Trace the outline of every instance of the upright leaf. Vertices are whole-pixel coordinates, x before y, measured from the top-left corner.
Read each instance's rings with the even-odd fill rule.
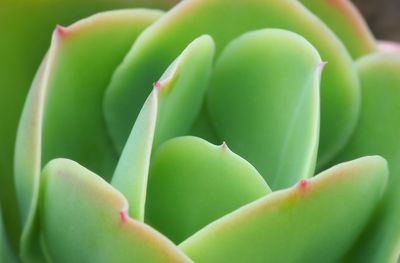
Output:
[[[154,83],[154,88],[134,125],[133,129],[124,149],[113,176],[112,184],[126,196],[130,205],[130,214],[134,219],[143,220],[146,195],[148,172],[152,150],[169,138],[185,134],[189,129],[198,113],[204,96],[206,84],[208,79],[214,52],[214,44],[210,36],[201,36],[193,41],[169,67],[159,81]],[[110,122],[112,122],[118,116],[107,115]]]
[[[172,139],[161,146],[157,151],[152,162],[148,190],[148,197],[146,205],[146,221],[178,244],[182,241],[201,228],[228,213],[269,193],[270,189],[256,169],[243,159],[229,150],[226,144],[215,146],[202,139],[194,137],[181,137]]]
[[[320,74],[323,65],[318,53],[311,44],[297,34],[287,31],[276,29],[266,29],[245,34],[231,42],[223,51],[216,65],[208,95],[208,108],[217,132],[228,144],[237,153],[251,162],[260,172],[273,189],[285,188],[292,185],[300,179],[313,176],[319,136],[319,98]]]
[[[69,157],[78,161],[109,178],[118,158],[109,139],[102,114],[103,93],[113,71],[140,32],[157,19],[162,13],[158,11],[142,10],[125,10],[102,13],[81,21],[67,28],[58,26],[53,35],[52,44],[46,58],[43,62],[29,93],[21,119],[17,137],[15,159],[15,175],[18,198],[24,230],[22,238],[22,254],[31,258],[39,250],[37,241],[31,242],[34,235],[33,224],[39,186],[39,180],[42,164],[55,157]],[[31,252],[31,245],[37,246]]]
[[[374,54],[361,58],[357,63],[358,70],[362,86],[362,101],[360,118],[355,131],[349,143],[336,161],[339,162],[364,155],[375,154],[381,155],[388,160],[390,173],[387,190],[383,200],[373,218],[361,237],[358,243],[350,253],[347,262],[373,262],[377,263],[390,262],[396,262],[400,254],[400,144],[399,136],[400,128],[400,54]]]

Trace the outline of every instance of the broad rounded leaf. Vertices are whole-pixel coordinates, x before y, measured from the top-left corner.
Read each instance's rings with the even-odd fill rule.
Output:
[[[159,147],[155,154],[151,167],[149,178],[148,195],[146,206],[146,221],[167,236],[177,244],[209,223],[236,209],[269,193],[270,189],[256,169],[240,157],[229,150],[226,144],[215,146],[202,139],[195,137],[180,137],[168,141]]]
[[[241,156],[250,161],[260,172],[273,189],[285,188],[292,185],[300,179],[313,176],[319,136],[319,89],[321,69],[323,65],[318,53],[310,43],[300,36],[292,32],[276,29],[267,29],[248,33],[232,41],[223,51],[216,65],[208,95],[208,108],[217,132],[228,144],[231,148]]]
[[[127,214],[128,204],[125,198],[100,177],[74,162],[66,159],[57,159],[50,162],[44,169],[41,190],[39,214],[44,246],[48,256],[53,262],[144,262],[148,263],[159,262],[191,262],[173,243],[147,225],[129,218]]]
[[[340,258],[350,247],[360,233],[381,196],[385,184],[388,171],[386,161],[380,157],[366,157],[350,162],[341,164],[326,171],[309,180],[302,180],[295,186],[289,189],[275,192],[233,212],[207,226],[183,242],[179,247],[197,263],[228,262],[294,262],[337,262]]]
[[[358,71],[360,76],[362,88],[362,101],[360,118],[355,131],[348,145],[339,156],[337,162],[372,154],[379,154],[388,160],[390,172],[388,183],[388,188],[377,212],[357,244],[349,255],[348,262],[395,262],[400,254],[400,139],[400,54],[374,54],[361,58],[357,63]]]

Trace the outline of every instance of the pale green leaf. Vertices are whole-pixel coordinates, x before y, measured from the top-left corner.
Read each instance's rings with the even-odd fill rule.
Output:
[[[104,124],[102,108],[103,93],[116,66],[130,47],[139,33],[158,18],[162,13],[158,11],[140,10],[133,10],[113,11],[99,14],[78,22],[67,28],[57,27],[53,35],[52,43],[46,58],[43,62],[29,93],[21,119],[17,137],[15,159],[15,177],[21,215],[24,228],[22,239],[22,255],[39,252],[37,241],[32,242],[32,238],[36,235],[33,224],[38,192],[40,172],[42,164],[55,157],[69,157],[83,164],[109,178],[116,163],[117,157]],[[30,244],[37,247],[31,249]]]
[[[44,243],[48,256],[52,262],[94,262],[98,263],[123,262],[144,262],[148,263],[159,262],[191,262],[172,242],[147,225],[132,219],[128,216],[128,202],[123,196],[100,177],[74,162],[66,159],[57,159],[50,162],[43,171],[39,211],[40,222]]]
[[[179,137],[166,142],[156,151],[151,167],[149,178],[148,195],[146,206],[146,215],[145,220],[176,243],[179,243],[206,225],[232,211],[269,193],[270,189],[263,179],[254,167],[242,158],[230,151],[227,145],[215,146],[202,139],[195,137]]]
[[[218,134],[228,143],[232,149],[255,166],[274,190],[289,187],[301,179],[314,175],[315,160],[318,147],[319,129],[319,98],[320,76],[323,65],[318,53],[312,45],[299,35],[288,31],[277,29],[266,29],[248,33],[232,41],[223,51],[216,65],[208,95],[208,106],[210,114]]]
[[[374,54],[362,58],[357,61],[357,65],[362,87],[362,96],[361,115],[355,131],[349,143],[336,162],[350,159],[365,155],[379,154],[388,160],[390,173],[387,190],[383,200],[368,227],[364,232],[358,243],[349,254],[347,262],[377,263],[396,262],[400,254],[400,139],[400,54]]]
[[[338,165],[308,180],[302,180],[295,186],[289,189],[275,192],[235,211],[210,224],[183,242],[179,247],[197,263],[230,262],[261,262],[279,262],[292,263],[305,262],[309,263],[336,262],[350,247],[366,224],[375,206],[381,197],[388,173],[386,161],[380,157],[366,157],[354,161]]]

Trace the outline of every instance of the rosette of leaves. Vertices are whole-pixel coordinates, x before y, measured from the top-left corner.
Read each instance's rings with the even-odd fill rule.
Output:
[[[377,52],[376,43],[362,19],[352,5],[346,1],[186,0],[165,13],[157,10],[139,9],[104,12],[80,21],[68,27],[55,27],[51,42],[51,46],[34,79],[21,116],[15,148],[14,172],[22,231],[1,228],[1,250],[7,261],[40,262],[396,262],[399,256],[400,226],[399,178],[400,148],[398,137],[400,130],[400,54]],[[20,240],[19,247],[8,243],[7,235]]]

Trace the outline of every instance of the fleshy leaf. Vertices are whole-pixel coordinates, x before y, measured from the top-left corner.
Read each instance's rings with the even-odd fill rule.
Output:
[[[130,215],[135,219],[143,220],[146,194],[148,171],[152,149],[169,138],[185,134],[192,124],[201,106],[212,62],[214,50],[214,44],[210,36],[202,36],[193,41],[171,65],[166,71],[159,81],[155,82],[153,91],[138,117],[120,159],[113,177],[112,184],[126,196],[131,207]],[[108,119],[112,122],[112,116]]]
[[[37,199],[40,172],[42,164],[55,157],[70,157],[79,161],[96,171],[101,171],[104,176],[109,177],[116,163],[117,158],[105,127],[102,112],[103,93],[113,71],[140,32],[158,18],[163,13],[159,11],[141,10],[125,10],[102,13],[81,21],[67,28],[58,26],[53,35],[51,47],[40,69],[32,86],[26,102],[20,123],[17,137],[15,159],[15,172],[16,184],[22,220],[24,227],[21,250],[23,255],[36,252],[28,252],[33,233],[33,222]],[[31,245],[38,245],[37,240]],[[35,257],[30,254],[29,258]]]
[[[387,164],[385,160],[379,157],[367,157],[338,165],[308,180],[302,180],[296,185],[289,189],[275,192],[235,211],[216,221],[201,230],[178,246],[197,263],[228,262],[310,262],[337,262],[355,240],[365,225],[376,204],[381,196],[387,176]]]
[[[54,262],[179,262],[191,262],[188,258],[169,240],[147,225],[132,219],[127,215],[128,207],[127,201],[123,196],[100,177],[74,162],[66,159],[57,159],[50,162],[43,171],[39,211],[40,223],[43,236],[43,242],[49,258]]]
[[[358,58],[363,55],[373,52],[377,49],[375,40],[368,26],[359,12],[352,2],[348,0],[301,0],[299,1],[314,13],[329,26],[345,45],[348,50],[354,59]]]
[[[145,103],[135,123],[130,136],[123,151],[113,176],[111,184],[126,197],[129,203],[129,215],[136,220],[143,221],[144,217],[144,209],[146,197],[147,181],[154,136],[157,116],[158,100],[157,91],[153,91],[150,95],[148,99]]]
[[[159,147],[155,154],[151,167],[149,178],[148,195],[146,206],[146,221],[176,243],[181,242],[192,234],[206,225],[232,211],[269,193],[270,189],[256,169],[243,159],[229,150],[226,144],[215,146],[202,139],[195,137],[180,137],[168,141]]]
[[[247,33],[232,41],[222,53],[216,65],[208,95],[208,107],[217,132],[230,146],[233,150],[253,164],[271,186],[274,189],[286,188],[294,184],[300,179],[313,176],[318,145],[319,131],[319,93],[320,75],[323,65],[318,53],[311,44],[302,37],[294,33],[278,29],[266,29]]]
[[[359,85],[352,59],[343,45],[328,28],[298,1],[288,0],[187,0],[180,3],[149,28],[141,35],[116,71],[106,94],[106,111],[121,119],[113,125],[109,125],[113,139],[122,145],[128,136],[131,129],[130,125],[137,115],[149,91],[143,88],[153,82],[190,41],[199,35],[208,34],[216,41],[217,56],[231,40],[246,32],[268,27],[286,29],[298,33],[306,38],[319,52],[323,60],[329,62],[322,79],[321,92],[321,132],[319,156],[320,163],[326,163],[344,146],[351,133],[356,121],[359,108]]]
[[[160,106],[158,112],[156,133],[154,140],[154,147],[171,138],[187,134],[201,109],[202,103],[208,82],[214,54],[215,46],[213,39],[207,34],[196,39],[188,45],[182,53],[168,68],[158,81],[154,84],[154,88],[159,89],[159,100]]]
[[[400,130],[400,54],[374,54],[362,58],[357,62],[362,88],[362,101],[360,118],[355,131],[348,145],[340,155],[337,162],[371,154],[379,154],[388,160],[390,172],[387,191],[374,217],[358,243],[350,253],[347,262],[374,262],[378,263],[385,262],[396,262],[400,254],[400,142],[399,138]]]

